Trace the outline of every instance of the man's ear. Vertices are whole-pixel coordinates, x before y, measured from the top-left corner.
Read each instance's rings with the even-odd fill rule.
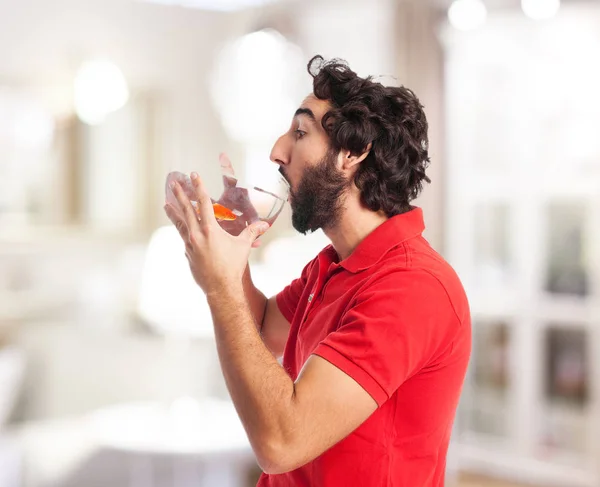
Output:
[[[372,142],[370,142],[365,149],[363,153],[358,155],[354,155],[349,151],[344,151],[343,154],[344,158],[342,163],[344,169],[350,169],[355,166],[361,162],[367,157],[370,152],[372,148]]]

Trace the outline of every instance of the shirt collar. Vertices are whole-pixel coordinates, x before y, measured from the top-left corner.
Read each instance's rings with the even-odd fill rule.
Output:
[[[356,273],[369,268],[378,262],[393,248],[410,239],[421,235],[425,228],[422,209],[415,206],[413,209],[405,213],[393,216],[377,227],[374,231],[361,241],[351,255],[338,264],[349,272]],[[338,258],[334,247],[330,245],[323,250],[332,262],[337,262]]]

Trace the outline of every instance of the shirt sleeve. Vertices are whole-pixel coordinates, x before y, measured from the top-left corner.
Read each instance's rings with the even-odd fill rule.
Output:
[[[297,308],[298,304],[306,286],[316,258],[315,258],[306,265],[303,270],[300,277],[294,280],[279,293],[276,295],[276,301],[279,309],[285,318],[291,323]]]
[[[317,347],[313,353],[327,360],[351,377],[371,395],[380,407],[403,383],[426,365],[444,344],[449,345],[459,322],[445,289],[437,279],[427,273],[405,271],[390,274],[371,284],[357,295],[352,306],[343,316],[336,330],[328,335]]]

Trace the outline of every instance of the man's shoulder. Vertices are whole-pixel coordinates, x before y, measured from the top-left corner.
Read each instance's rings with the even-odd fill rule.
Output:
[[[382,270],[388,269],[396,274],[398,278],[410,279],[416,275],[424,276],[428,275],[432,278],[438,280],[441,284],[452,285],[460,284],[460,280],[456,272],[449,262],[439,253],[429,245],[429,244],[423,237],[416,237],[397,246],[388,253],[379,266]]]
[[[460,278],[451,265],[438,253],[425,242],[425,245],[419,243],[410,245],[405,244],[391,250],[381,262],[373,268],[368,279],[364,282],[363,291],[371,293],[391,289],[393,293],[388,293],[390,299],[396,299],[398,303],[406,302],[415,304],[424,303],[430,306],[434,304],[448,303],[458,316],[464,317],[468,315],[468,300]]]

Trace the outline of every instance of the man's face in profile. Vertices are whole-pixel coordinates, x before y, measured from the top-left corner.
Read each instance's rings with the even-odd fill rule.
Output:
[[[271,152],[271,160],[280,166],[279,170],[290,185],[290,203],[292,210],[292,224],[297,231],[304,234],[321,228],[325,229],[335,226],[339,219],[343,206],[343,194],[349,182],[338,166],[338,153],[330,149],[330,140],[320,122],[330,108],[329,102],[317,99],[312,93],[303,102],[294,115],[289,130],[278,139]]]

